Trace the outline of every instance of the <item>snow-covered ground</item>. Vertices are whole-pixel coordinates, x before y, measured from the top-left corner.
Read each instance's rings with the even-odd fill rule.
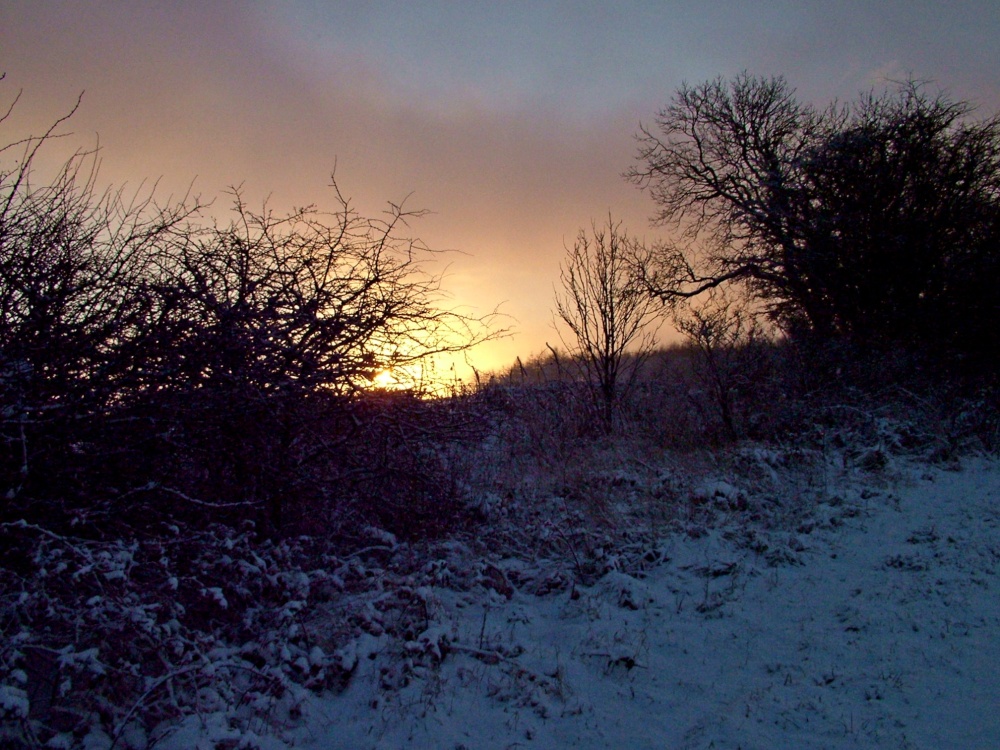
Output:
[[[471,543],[440,544],[409,586],[377,587],[349,604],[364,632],[341,645],[337,657],[344,666],[344,690],[304,696],[283,736],[227,733],[223,725],[195,716],[157,745],[165,750],[212,744],[228,736],[228,747],[391,748],[828,748],[1000,748],[1000,461],[967,457],[960,466],[935,467],[901,460],[869,471],[845,472],[820,488],[775,480],[787,496],[745,497],[736,479],[711,477],[686,495],[691,508],[721,508],[704,524],[693,510],[663,533],[629,546],[587,549],[588,559],[602,558],[604,573],[580,576],[548,555],[473,554]],[[758,462],[762,473],[780,474],[766,455]],[[756,504],[782,506],[770,515],[752,512]]]

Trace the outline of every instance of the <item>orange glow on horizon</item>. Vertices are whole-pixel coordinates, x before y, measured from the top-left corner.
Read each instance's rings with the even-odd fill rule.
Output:
[[[389,389],[397,388],[401,385],[390,369],[385,369],[376,374],[372,380],[373,386],[378,388]]]

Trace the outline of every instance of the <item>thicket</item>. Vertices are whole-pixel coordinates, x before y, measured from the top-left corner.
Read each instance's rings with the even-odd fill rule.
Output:
[[[78,741],[96,725],[118,748],[126,744],[123,732],[148,731],[155,723],[213,703],[202,696],[220,669],[230,674],[230,699],[258,720],[301,686],[326,686],[338,668],[335,655],[314,652],[297,619],[333,594],[332,573],[352,552],[384,534],[423,539],[468,521],[456,450],[483,431],[474,409],[424,398],[417,388],[393,393],[371,387],[383,368],[401,373],[439,353],[460,351],[495,333],[487,323],[447,309],[438,276],[429,270],[432,251],[407,234],[417,212],[392,203],[380,218],[363,218],[333,183],[334,211],[250,209],[238,188],[231,191],[228,217],[190,196],[161,204],[152,191],[100,188],[96,151],[79,150],[53,172],[44,158],[67,117],[39,136],[9,137],[0,152],[0,719],[0,744]],[[5,130],[14,121],[16,98],[0,119]],[[254,654],[237,651],[253,640]]]
[[[14,141],[0,152],[7,162],[0,170],[0,473],[4,496],[0,521],[44,521],[51,529],[136,528],[179,517],[207,521],[252,519],[263,533],[281,536],[313,513],[365,492],[373,464],[422,464],[427,451],[390,436],[371,434],[392,399],[395,418],[411,419],[419,399],[374,394],[371,379],[382,369],[404,369],[437,353],[462,349],[491,334],[484,324],[443,308],[438,278],[424,268],[430,251],[403,233],[417,213],[391,203],[384,219],[362,218],[333,184],[336,212],[325,214],[309,207],[284,214],[250,209],[235,189],[229,219],[209,221],[204,206],[193,197],[161,206],[153,195],[97,188],[96,153],[78,152],[49,180],[36,184],[35,166],[40,153],[55,132]],[[394,458],[368,455],[375,444]]]

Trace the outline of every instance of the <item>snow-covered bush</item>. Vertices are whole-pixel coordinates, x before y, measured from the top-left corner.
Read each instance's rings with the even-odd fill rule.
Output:
[[[196,712],[225,711],[234,725],[260,729],[294,719],[286,713],[298,689],[326,690],[343,683],[346,671],[328,638],[321,643],[306,623],[321,606],[345,587],[336,569],[344,563],[307,538],[277,542],[257,542],[251,530],[214,526],[201,531],[166,529],[161,536],[134,540],[95,541],[56,534],[27,523],[5,523],[0,531],[5,554],[0,562],[0,622],[5,637],[0,641],[0,693],[3,697],[2,732],[7,742],[29,746],[60,736],[73,743],[97,728],[112,739],[135,727],[148,734],[163,722]]]

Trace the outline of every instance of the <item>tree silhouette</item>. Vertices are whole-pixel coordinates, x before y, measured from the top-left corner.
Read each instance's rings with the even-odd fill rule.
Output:
[[[561,292],[556,292],[556,314],[569,330],[571,337],[560,336],[565,346],[582,361],[585,371],[597,392],[603,428],[612,430],[616,403],[632,382],[643,359],[652,349],[654,338],[647,325],[657,316],[659,305],[648,294],[637,271],[646,263],[646,253],[641,243],[630,237],[610,215],[605,226],[592,225],[592,236],[581,230],[561,267],[560,278]],[[631,354],[626,367],[626,352]]]
[[[680,89],[671,103],[640,136],[639,164],[627,176],[650,192],[659,209],[658,222],[675,230],[675,239],[657,248],[645,277],[652,292],[668,303],[690,298],[727,283],[743,286],[789,331],[828,340],[838,337],[866,347],[902,346],[927,351],[986,355],[999,317],[993,289],[1000,280],[998,245],[1000,218],[1000,118],[972,121],[970,104],[928,95],[923,85],[909,80],[881,94],[870,93],[853,103],[820,110],[799,102],[784,78],[756,78],[745,73],[729,81],[719,79]]]

